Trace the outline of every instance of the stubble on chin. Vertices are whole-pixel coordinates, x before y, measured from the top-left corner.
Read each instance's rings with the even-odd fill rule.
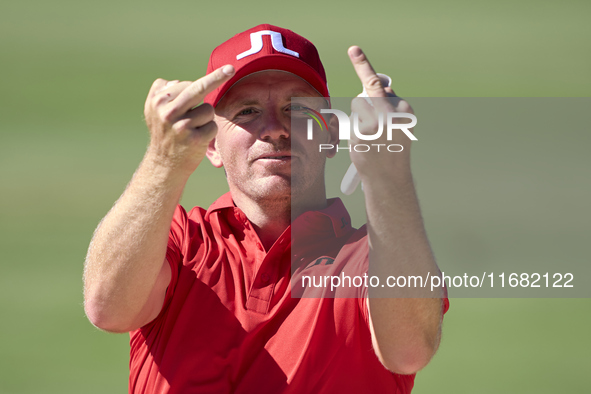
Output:
[[[251,197],[261,207],[272,209],[282,209],[282,210],[291,205],[292,189],[290,175],[284,176],[274,175],[257,180],[250,191],[251,193]]]

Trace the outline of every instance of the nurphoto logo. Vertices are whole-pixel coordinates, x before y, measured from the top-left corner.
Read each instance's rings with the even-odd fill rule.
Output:
[[[351,140],[351,129],[358,140],[369,141],[374,141],[382,137],[385,128],[387,141],[392,141],[393,131],[400,130],[411,140],[415,141],[418,139],[408,130],[417,125],[417,119],[415,114],[394,112],[390,113],[378,113],[378,128],[374,134],[366,134],[361,132],[359,126],[359,118],[358,113],[353,112],[350,117],[345,112],[335,109],[320,109],[320,113],[310,108],[306,108],[305,114],[312,118],[307,120],[307,140],[313,140],[313,130],[314,120],[323,130],[323,126],[328,129],[327,123],[322,114],[330,114],[335,115],[338,121],[339,135],[340,140]],[[352,148],[356,152],[367,152],[371,150],[380,151],[381,147],[389,152],[401,152],[404,146],[397,144],[371,143],[373,144],[356,144],[345,147],[336,146],[337,150],[346,150],[350,152]],[[319,152],[335,148],[334,144],[319,144]],[[394,123],[401,119],[409,119],[411,123]]]

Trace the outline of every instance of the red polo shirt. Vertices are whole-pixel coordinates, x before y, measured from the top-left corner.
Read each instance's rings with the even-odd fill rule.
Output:
[[[361,275],[367,271],[367,240],[364,228],[357,230],[351,227],[348,213],[339,199],[331,200],[325,210],[302,214],[277,240],[267,253],[250,222],[227,193],[206,210],[196,207],[187,214],[181,206],[177,207],[171,227],[167,255],[172,271],[172,277],[161,312],[157,318],[140,329],[131,332],[130,393],[410,393],[415,375],[400,375],[389,372],[381,365],[372,348],[364,288],[357,288],[356,298],[340,298],[339,290],[323,289],[324,298],[297,298],[291,296],[291,281],[309,273]],[[294,284],[294,295],[305,297],[310,295]]]

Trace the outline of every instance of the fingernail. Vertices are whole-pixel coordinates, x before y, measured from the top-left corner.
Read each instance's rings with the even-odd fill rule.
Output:
[[[353,46],[350,52],[353,57],[358,57],[362,55],[363,53],[359,47],[357,46]]]
[[[227,75],[230,76],[234,74],[234,67],[231,65],[227,65],[222,68],[222,72]]]

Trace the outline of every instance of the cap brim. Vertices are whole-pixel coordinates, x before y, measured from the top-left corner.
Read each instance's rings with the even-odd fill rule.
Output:
[[[299,59],[292,56],[277,54],[272,54],[255,59],[239,69],[233,77],[210,95],[206,97],[205,101],[211,104],[215,107],[231,87],[243,78],[253,73],[269,70],[277,70],[289,72],[300,77],[310,84],[322,97],[329,97],[328,89],[322,78],[311,66]]]

